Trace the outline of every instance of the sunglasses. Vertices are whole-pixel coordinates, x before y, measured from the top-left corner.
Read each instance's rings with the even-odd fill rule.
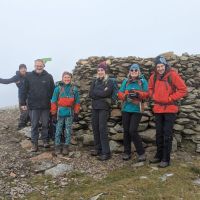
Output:
[[[140,70],[136,69],[132,69],[129,71],[134,72],[138,72]]]

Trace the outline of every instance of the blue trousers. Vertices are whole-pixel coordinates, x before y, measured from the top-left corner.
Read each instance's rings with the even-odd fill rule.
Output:
[[[72,128],[73,118],[71,117],[58,117],[58,120],[56,126],[55,141],[55,145],[60,145],[61,143],[61,137],[63,129],[63,125],[65,124],[65,144],[68,145],[70,144],[71,138]]]

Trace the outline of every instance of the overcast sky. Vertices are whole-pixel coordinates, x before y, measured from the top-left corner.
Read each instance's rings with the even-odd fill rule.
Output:
[[[74,67],[77,60],[91,56],[127,56],[154,57],[162,52],[173,51],[179,55],[185,52],[192,54],[196,54],[200,53],[200,0],[139,0],[41,0],[0,0],[0,53],[1,57],[0,64],[0,78],[8,78],[14,75],[20,63],[25,63],[29,71],[33,69],[33,61],[38,58],[47,57],[51,57],[52,61],[47,64],[46,70],[52,74],[55,80],[59,80],[62,73],[65,69],[71,71]],[[15,84],[9,85],[4,85],[0,84],[0,107],[17,104],[17,89]]]

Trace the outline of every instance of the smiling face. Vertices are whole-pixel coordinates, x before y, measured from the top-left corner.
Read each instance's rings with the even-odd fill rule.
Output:
[[[132,79],[133,78],[137,78],[138,77],[140,73],[139,69],[131,69],[129,72],[129,73]]]
[[[27,71],[28,70],[24,67],[22,68],[21,69],[20,67],[19,72],[21,76],[25,76]]]
[[[97,71],[97,76],[101,79],[105,77],[106,75],[106,73],[104,69],[102,68],[98,68]]]
[[[36,59],[35,64],[35,69],[36,73],[42,73],[44,69],[44,67],[45,67],[43,62],[41,61],[37,61]]]
[[[157,64],[156,68],[157,72],[161,75],[164,74],[165,70],[165,65],[163,64]]]
[[[63,83],[65,84],[69,84],[71,82],[71,78],[73,78],[69,75],[67,74],[63,76],[62,79]]]

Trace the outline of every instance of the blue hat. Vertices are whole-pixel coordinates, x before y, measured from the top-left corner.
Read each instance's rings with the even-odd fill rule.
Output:
[[[164,56],[160,55],[159,57],[158,55],[155,59],[155,65],[162,64],[164,64],[167,68],[169,66]]]
[[[132,64],[129,70],[136,70],[134,69],[140,70],[140,68],[139,64]]]

